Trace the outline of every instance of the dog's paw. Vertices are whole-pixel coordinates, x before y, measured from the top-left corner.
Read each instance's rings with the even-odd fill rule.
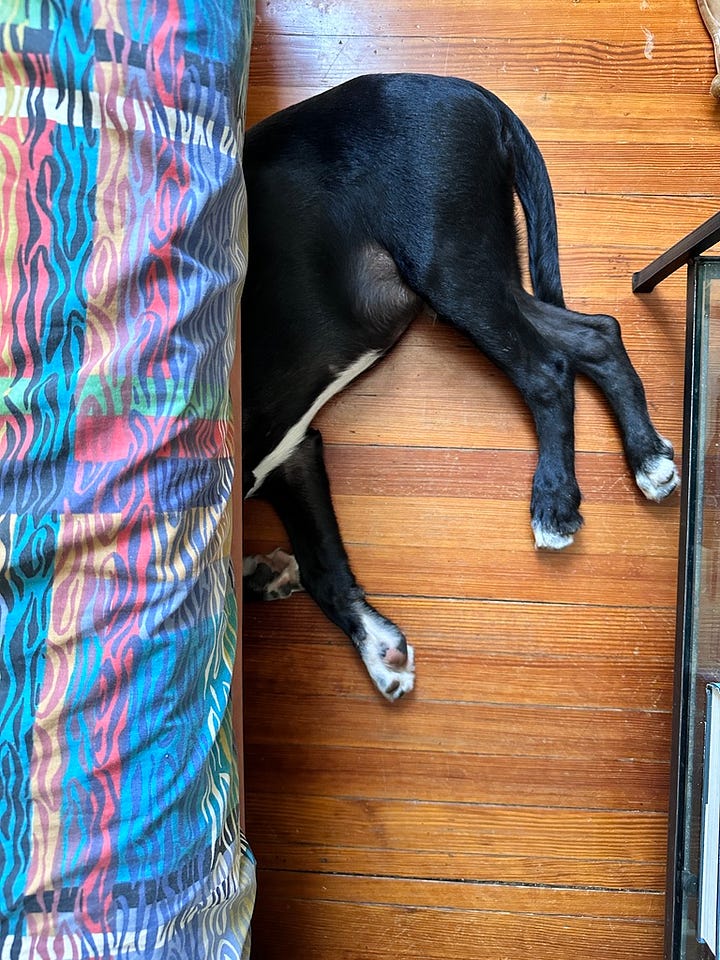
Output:
[[[581,493],[574,476],[566,472],[550,469],[547,463],[540,462],[534,476],[530,509],[531,517],[531,525],[537,549],[560,551],[574,542],[574,534],[582,527],[583,519],[579,511],[581,500]]]
[[[369,663],[365,660],[366,666],[373,682],[381,694],[391,702],[399,699],[414,688],[414,651],[411,645],[406,644],[402,660],[402,666],[392,664],[388,665],[382,658],[376,659],[374,663]]]
[[[396,701],[414,688],[414,649],[408,644],[400,630],[366,603],[362,602],[362,609],[358,611],[363,630],[361,635],[354,639],[355,644],[373,682],[381,694],[390,701]]]
[[[545,525],[540,521],[533,520],[531,524],[535,541],[535,545],[537,549],[553,550],[560,550],[570,545],[574,542],[574,532],[562,532]]]
[[[660,454],[647,458],[635,475],[637,485],[646,498],[655,502],[660,502],[670,495],[678,486],[680,481],[679,473],[672,457],[672,447],[668,455]]]
[[[582,527],[583,519],[575,505],[580,499],[578,490],[577,497],[570,502],[554,502],[549,508],[539,509],[537,502],[533,504],[534,508],[532,515],[531,525],[537,549],[550,550],[561,550],[572,544],[574,540],[574,534]]]
[[[303,590],[299,575],[299,568],[294,556],[278,548],[266,556],[262,555],[248,556],[243,559],[243,594],[246,599],[276,600],[286,598],[294,592]]]

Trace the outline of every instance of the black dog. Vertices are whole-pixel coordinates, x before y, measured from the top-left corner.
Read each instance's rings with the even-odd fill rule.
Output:
[[[656,432],[649,417],[643,387],[625,351],[616,319],[603,315],[585,315],[565,309],[560,277],[554,200],[544,161],[527,128],[496,96],[469,81],[420,75],[378,75],[359,78],[270,117],[248,131],[244,154],[249,216],[249,268],[242,301],[243,463],[244,494],[269,500],[287,529],[305,589],[354,643],[379,691],[392,701],[413,687],[413,653],[399,629],[368,604],[350,569],[331,501],[320,436],[309,424],[325,402],[391,348],[419,312],[427,308],[463,332],[512,379],[533,414],[540,452],[532,486],[531,521],[537,547],[558,549],[568,545],[583,522],[578,510],[581,497],[574,471],[574,379],[578,371],[594,380],[606,395],[619,422],[628,463],[643,494],[659,502],[679,484],[671,445]],[[272,557],[246,560],[244,577],[249,593],[273,598],[300,587],[292,558],[277,551]],[[522,288],[514,216],[514,190],[526,214],[532,296]]]

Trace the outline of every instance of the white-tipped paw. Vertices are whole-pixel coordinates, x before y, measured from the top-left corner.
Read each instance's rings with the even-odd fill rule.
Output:
[[[533,520],[532,527],[535,540],[536,549],[557,550],[563,549],[574,542],[574,535],[562,533],[544,527],[542,523]]]
[[[414,685],[414,651],[411,645],[407,644],[402,634],[394,624],[387,620],[364,603],[360,616],[365,634],[358,647],[362,659],[374,684],[382,695],[390,701],[395,701],[411,691]]]
[[[674,462],[669,456],[657,455],[646,460],[641,468],[635,475],[637,485],[647,499],[656,502],[662,501],[678,487],[680,480],[678,471]]]
[[[380,693],[391,702],[401,698],[412,690],[414,685],[414,651],[412,645],[406,644],[407,653],[401,666],[397,666],[387,663],[379,656],[363,659],[373,681]]]

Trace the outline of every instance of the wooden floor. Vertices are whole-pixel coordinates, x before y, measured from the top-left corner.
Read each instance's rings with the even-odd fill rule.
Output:
[[[245,608],[244,650],[247,830],[259,864],[254,960],[377,960],[381,958],[522,960],[660,960],[662,949],[678,520],[678,499],[660,507],[644,503],[627,473],[614,424],[601,397],[584,381],[577,389],[577,465],[586,522],[573,547],[559,555],[535,552],[527,513],[535,447],[529,415],[505,379],[453,331],[425,320],[413,328],[393,354],[325,409],[320,418],[339,519],[356,572],[378,607],[401,625],[417,649],[417,691],[395,706],[380,700],[347,642],[305,597]],[[525,120],[542,146],[556,190],[565,291],[569,306],[618,315],[629,351],[645,381],[657,427],[680,447],[684,335],[684,277],[680,274],[643,298],[631,295],[631,274],[718,209],[720,110],[706,92],[714,73],[711,45],[692,0],[291,0],[259,0],[247,122],[363,72],[404,70],[464,75],[496,91]],[[250,503],[245,511],[246,549],[266,551],[287,541],[277,520],[262,503]]]

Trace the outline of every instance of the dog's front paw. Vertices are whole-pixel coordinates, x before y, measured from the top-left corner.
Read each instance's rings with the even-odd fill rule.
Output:
[[[414,650],[397,627],[367,604],[361,600],[361,608],[358,612],[362,628],[361,633],[353,640],[373,682],[381,694],[390,701],[396,701],[414,688]]]

